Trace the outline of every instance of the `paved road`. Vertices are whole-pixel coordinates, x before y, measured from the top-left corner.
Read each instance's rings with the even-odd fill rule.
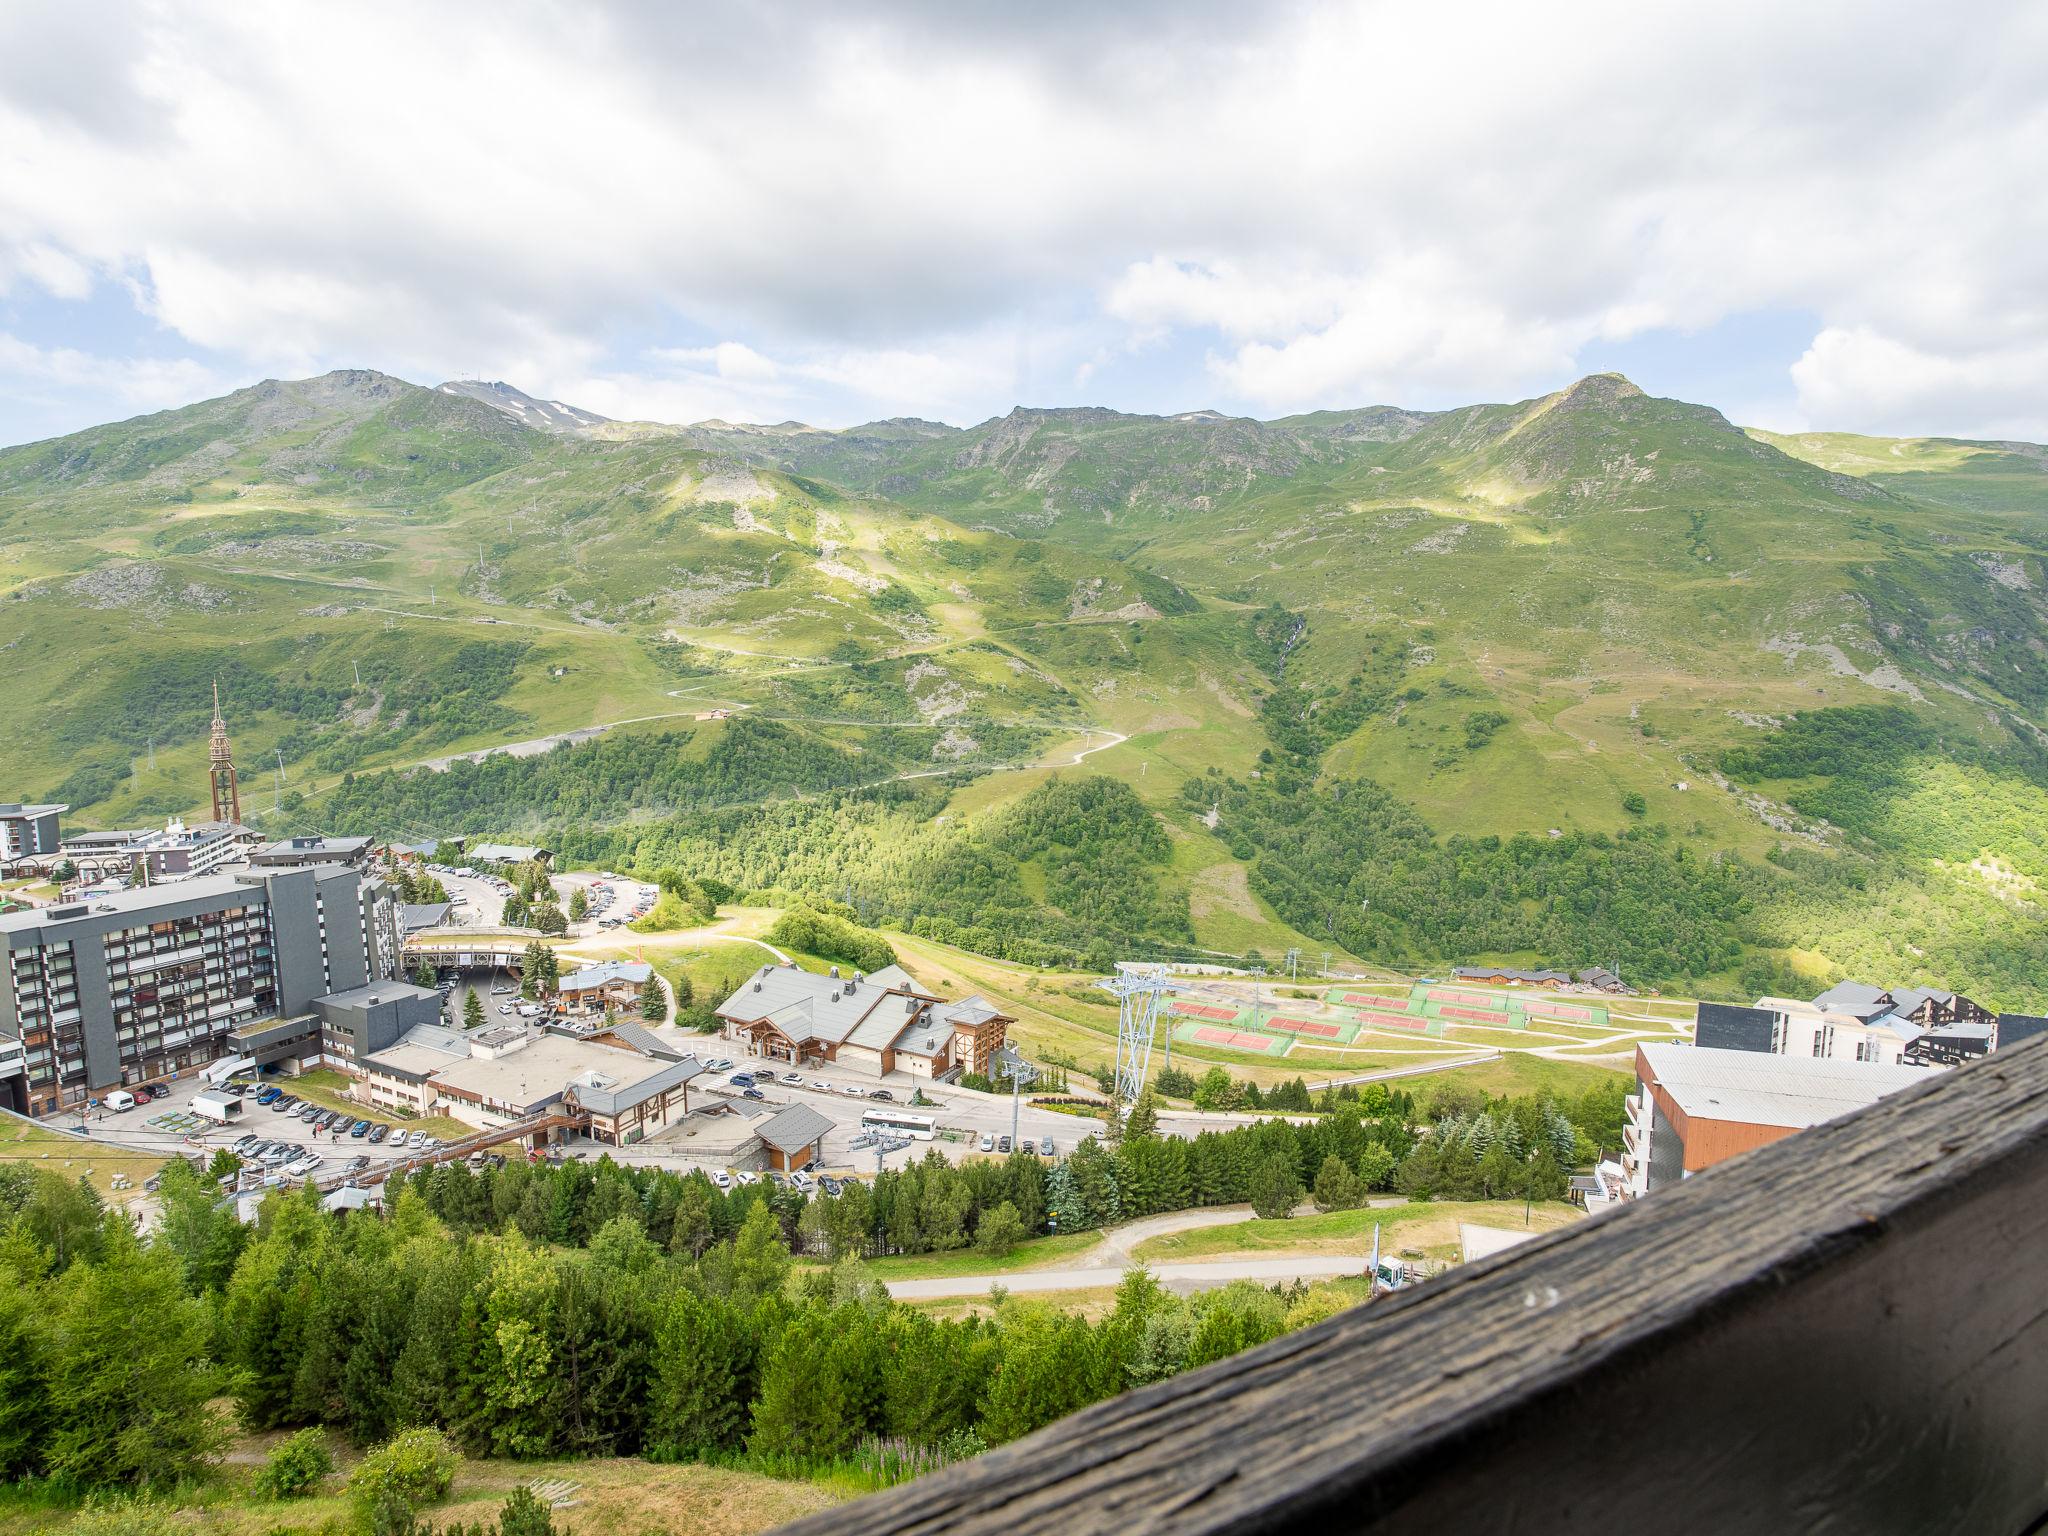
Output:
[[[1211,1288],[1244,1278],[1265,1284],[1363,1275],[1366,1260],[1361,1256],[1305,1255],[1293,1257],[1179,1263],[1150,1266],[1150,1274],[1168,1289],[1181,1292]],[[1004,1274],[887,1282],[891,1297],[906,1300],[982,1295],[998,1284],[1013,1294],[1108,1288],[1119,1284],[1128,1270],[1124,1266],[1029,1270]]]

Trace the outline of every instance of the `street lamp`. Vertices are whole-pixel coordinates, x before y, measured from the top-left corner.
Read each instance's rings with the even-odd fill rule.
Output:
[[[1011,1143],[1013,1149],[1017,1146],[1019,1131],[1020,1103],[1021,1087],[1035,1080],[1038,1074],[1037,1069],[1019,1056],[1013,1054],[999,1062],[999,1073],[1011,1081],[1013,1092],[1013,1125]]]

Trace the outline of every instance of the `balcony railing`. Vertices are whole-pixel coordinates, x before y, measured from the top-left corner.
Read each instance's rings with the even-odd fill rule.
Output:
[[[1639,1200],[1233,1358],[1108,1401],[968,1463],[786,1528],[803,1536],[1257,1533],[1655,1531],[1661,1536],[1739,1536],[1811,1531],[2024,1533],[2045,1528],[2048,1473],[2039,1438],[2048,1405],[2048,1038],[2017,1045]]]

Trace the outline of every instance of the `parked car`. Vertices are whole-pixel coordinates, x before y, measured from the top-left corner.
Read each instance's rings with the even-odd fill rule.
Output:
[[[749,1088],[756,1085],[756,1079],[751,1073],[743,1072],[735,1072],[727,1079],[732,1086],[743,1088]]]
[[[981,1138],[981,1152],[990,1153],[994,1151],[995,1145],[994,1133],[984,1133]]]
[[[733,1185],[733,1178],[728,1172],[716,1171],[709,1175],[710,1182],[720,1191],[729,1190]]]
[[[802,1074],[793,1071],[780,1074],[779,1080],[785,1084],[793,1086],[801,1086],[803,1082]]]
[[[372,1126],[367,1135],[367,1139],[370,1144],[381,1144],[388,1138],[390,1128],[381,1122]]]
[[[727,1072],[733,1069],[734,1063],[728,1059],[720,1058],[706,1063],[706,1070],[714,1072]]]
[[[742,1186],[750,1186],[759,1182],[759,1175],[752,1172],[742,1171],[734,1175],[736,1182]]]
[[[764,1175],[767,1181],[776,1188],[787,1188],[790,1182],[787,1176],[779,1172],[770,1170]]]
[[[1007,1135],[1003,1135],[998,1138],[997,1151],[1002,1154],[1007,1154],[1011,1152],[1012,1148],[1011,1138]]]
[[[877,1088],[869,1092],[867,1096],[872,1100],[893,1102],[894,1098],[893,1094],[890,1090]]]
[[[358,1154],[350,1159],[348,1163],[344,1165],[346,1170],[350,1172],[356,1172],[368,1166],[371,1160],[366,1155]]]
[[[1049,1137],[1042,1138],[1041,1147],[1043,1155],[1048,1158],[1055,1156],[1055,1146],[1053,1138]]]
[[[789,1183],[792,1188],[801,1193],[808,1194],[814,1186],[814,1182],[808,1174],[800,1170],[789,1175]]]
[[[750,1100],[765,1101],[767,1095],[757,1087],[748,1087],[743,1089],[741,1096]]]
[[[833,1092],[833,1085],[823,1080],[813,1079],[810,1085],[813,1089],[823,1092]]]
[[[829,1175],[822,1175],[819,1180],[819,1186],[825,1196],[835,1198],[840,1195],[844,1186],[835,1178]]]
[[[354,1124],[349,1133],[351,1137],[359,1139],[368,1135],[372,1124],[366,1120],[358,1120]]]
[[[283,1096],[283,1090],[273,1085],[264,1089],[257,1097],[257,1104],[267,1106]]]

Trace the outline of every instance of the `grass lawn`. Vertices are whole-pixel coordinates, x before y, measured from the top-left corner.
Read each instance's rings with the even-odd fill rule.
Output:
[[[1551,1059],[1522,1053],[1509,1053],[1495,1060],[1402,1081],[1401,1086],[1420,1093],[1429,1085],[1451,1079],[1493,1095],[1525,1095],[1536,1094],[1577,1095],[1592,1086],[1631,1074],[1618,1059],[1613,1065]],[[1632,1054],[1632,1045],[1616,1046],[1617,1055]]]
[[[1093,1231],[1027,1239],[1001,1257],[991,1257],[969,1248],[934,1254],[892,1256],[874,1260],[865,1266],[875,1279],[886,1281],[945,1278],[956,1276],[1041,1269],[1092,1250],[1101,1240],[1099,1233]]]
[[[353,1100],[347,1094],[352,1081],[339,1071],[324,1068],[308,1072],[288,1081],[287,1091],[297,1094],[303,1100],[348,1113],[358,1118],[411,1130],[421,1130],[444,1141],[456,1140],[475,1134],[478,1128],[445,1116],[422,1116],[406,1117]]]
[[[120,1205],[141,1196],[144,1181],[161,1170],[167,1162],[165,1156],[135,1148],[90,1141],[11,1115],[0,1116],[0,1161],[20,1162],[70,1177],[85,1177],[101,1198]],[[115,1192],[109,1182],[116,1173],[127,1175],[134,1188]],[[124,1113],[137,1121],[146,1116],[146,1106]]]
[[[1381,1228],[1383,1251],[1418,1258],[1456,1259],[1460,1253],[1459,1223],[1521,1229],[1524,1225],[1524,1205],[1518,1201],[1482,1201],[1474,1202],[1412,1202],[1403,1206],[1332,1212],[1278,1220],[1252,1220],[1231,1225],[1196,1229],[1145,1240],[1134,1252],[1145,1262],[1164,1263],[1249,1253],[1361,1253],[1369,1249],[1375,1224]],[[1566,1203],[1538,1203],[1530,1213],[1528,1225],[1534,1231],[1547,1231],[1584,1218],[1584,1212]]]
[[[863,1490],[695,1465],[660,1465],[636,1459],[615,1458],[556,1462],[462,1461],[448,1500],[421,1513],[434,1525],[495,1520],[504,1499],[517,1487],[548,1479],[579,1484],[574,1508],[564,1512],[563,1521],[581,1536],[615,1531],[632,1536],[749,1536],[843,1501]],[[307,1532],[350,1528],[351,1508],[343,1490],[346,1471],[360,1458],[339,1434],[329,1436],[337,1471],[319,1495],[283,1504],[249,1498],[247,1486],[271,1445],[285,1437],[277,1434],[235,1436],[216,1482],[174,1496],[161,1529],[182,1536],[263,1536],[276,1531]],[[0,1492],[0,1536],[61,1531],[76,1510],[11,1489]]]

